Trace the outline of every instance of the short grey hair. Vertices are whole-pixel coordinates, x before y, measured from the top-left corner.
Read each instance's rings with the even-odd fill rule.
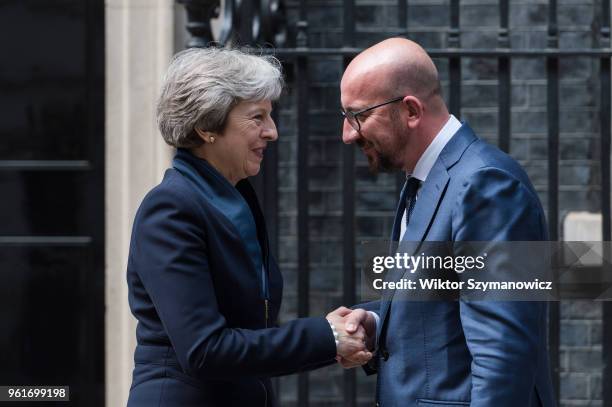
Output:
[[[257,55],[236,49],[218,48],[194,48],[181,51],[175,55],[166,74],[157,106],[157,121],[159,129],[166,143],[177,148],[190,148],[199,146],[203,142],[195,131],[196,128],[213,132],[221,132],[225,126],[227,117],[232,108],[241,101],[277,100],[280,96],[283,85],[282,68],[280,63],[275,57],[266,55]]]

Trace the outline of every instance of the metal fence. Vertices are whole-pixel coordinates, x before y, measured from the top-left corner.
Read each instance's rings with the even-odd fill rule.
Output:
[[[548,220],[550,240],[558,240],[560,235],[559,186],[559,116],[560,112],[559,91],[560,80],[559,61],[564,58],[587,57],[599,62],[600,95],[599,99],[602,236],[604,241],[612,240],[610,191],[611,116],[611,95],[610,0],[601,0],[601,24],[598,37],[598,48],[560,49],[557,0],[550,0],[548,4],[547,48],[516,49],[510,47],[509,0],[499,0],[499,23],[497,47],[490,49],[467,49],[461,47],[460,0],[449,0],[450,18],[447,36],[448,49],[427,49],[432,58],[448,59],[449,93],[449,106],[451,113],[460,116],[462,87],[461,60],[469,56],[497,60],[499,88],[498,121],[498,146],[511,154],[511,111],[512,61],[516,58],[546,58],[547,96],[548,182]],[[210,18],[222,15],[222,29],[217,41],[221,43],[274,45],[273,52],[293,69],[297,99],[297,224],[298,246],[298,317],[309,316],[309,210],[308,193],[309,93],[308,70],[310,58],[322,56],[343,56],[345,67],[361,49],[355,46],[355,0],[343,0],[343,46],[338,48],[314,48],[308,46],[308,5],[306,0],[299,0],[299,20],[293,25],[286,25],[283,2],[276,0],[243,1],[177,0],[186,7],[188,18],[187,30],[193,35],[188,46],[207,46],[214,40],[210,24]],[[343,219],[343,304],[354,304],[356,300],[355,251],[355,150],[353,146],[344,146],[342,151]],[[276,146],[271,146],[266,154],[263,175],[254,181],[263,201],[265,215],[269,223],[272,247],[278,249],[278,154]],[[559,400],[560,376],[560,308],[557,302],[550,304],[549,327],[549,348],[555,388]],[[612,303],[603,303],[603,383],[612,383]],[[356,406],[356,377],[354,371],[345,371],[344,376],[344,400],[346,406]],[[407,15],[409,7],[407,0],[397,0],[397,36],[407,35]],[[309,405],[309,387],[308,374],[300,374],[298,382],[298,406]],[[612,386],[602,386],[604,406],[612,406]],[[398,176],[397,186],[398,192],[404,177]]]

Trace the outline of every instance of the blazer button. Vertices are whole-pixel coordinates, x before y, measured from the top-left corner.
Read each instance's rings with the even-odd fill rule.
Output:
[[[383,349],[381,353],[382,353],[383,360],[386,361],[388,360],[390,355],[389,354],[388,350],[384,349]]]
[[[378,402],[376,402],[375,407],[380,407],[380,403]]]

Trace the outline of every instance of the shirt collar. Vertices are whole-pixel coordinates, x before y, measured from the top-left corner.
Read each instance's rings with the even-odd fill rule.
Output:
[[[448,120],[426,149],[419,159],[415,167],[413,172],[410,176],[418,179],[422,182],[425,181],[442,150],[456,132],[458,131],[462,124],[455,116],[451,114]]]

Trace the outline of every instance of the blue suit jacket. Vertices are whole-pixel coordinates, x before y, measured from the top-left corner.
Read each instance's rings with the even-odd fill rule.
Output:
[[[287,374],[314,368],[334,361],[336,349],[332,332],[325,318],[305,318],[292,321],[280,327],[275,325],[282,297],[282,278],[270,253],[263,218],[253,190],[247,181],[241,181],[235,188],[208,164],[180,149],[176,155],[189,164],[203,180],[206,193],[198,192],[185,176],[174,169],[167,170],[162,182],[145,197],[135,217],[127,270],[130,308],[138,321],[133,381],[128,407],[173,406],[272,406],[274,401],[269,376]],[[262,254],[259,266],[253,261],[248,242],[244,241],[241,225],[228,217],[229,206],[224,210],[224,202],[245,205],[245,200],[253,217],[256,237]],[[262,287],[262,262],[265,268],[267,292]],[[265,298],[270,299],[266,317]]]
[[[456,301],[394,301],[387,298],[380,302],[379,350],[372,366],[377,372],[377,401],[382,407],[409,407],[416,406],[530,407],[555,405],[549,369],[546,341],[546,304],[534,302]],[[444,148],[421,188],[403,241],[538,241],[547,239],[547,229],[541,204],[525,172],[512,158],[478,138],[467,124],[463,125]],[[397,212],[394,230],[398,228],[403,211]]]

